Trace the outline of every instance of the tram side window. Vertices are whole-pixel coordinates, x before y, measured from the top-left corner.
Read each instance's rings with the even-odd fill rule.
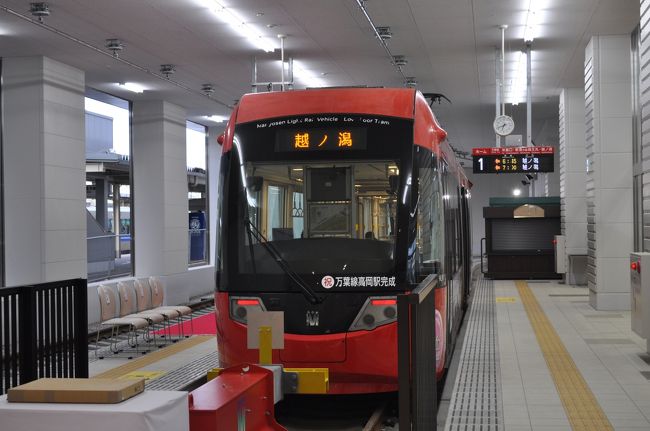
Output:
[[[419,147],[418,152],[418,184],[417,235],[416,241],[417,249],[416,272],[417,282],[421,281],[429,275],[441,272],[441,255],[443,240],[443,234],[441,222],[441,194],[436,157],[428,151]]]
[[[446,261],[448,276],[453,277],[457,267],[456,248],[456,231],[455,224],[456,214],[454,206],[455,198],[455,190],[450,172],[447,164],[443,160],[442,165],[443,202],[445,221],[445,237],[444,241],[446,254]]]

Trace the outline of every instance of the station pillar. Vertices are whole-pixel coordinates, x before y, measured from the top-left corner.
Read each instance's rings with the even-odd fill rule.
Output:
[[[567,270],[567,284],[586,284],[587,236],[587,223],[586,174],[585,163],[586,158],[585,137],[585,92],[583,88],[564,88],[560,94],[559,113],[560,147],[560,187],[561,209],[561,233],[566,239],[566,251],[568,263]]]
[[[587,277],[591,305],[598,310],[630,310],[629,253],[633,248],[633,187],[631,73],[630,35],[592,36],[585,50],[585,108],[587,229],[588,240]]]
[[[133,105],[133,181],[135,257],[135,276],[167,276],[186,272],[188,267],[188,196],[186,150],[186,114],[184,109],[165,101],[136,101]]]
[[[85,155],[85,110],[84,106],[85,72],[45,57],[2,58],[3,129],[2,134],[4,193],[4,258],[5,285],[10,286],[46,282],[86,276]]]

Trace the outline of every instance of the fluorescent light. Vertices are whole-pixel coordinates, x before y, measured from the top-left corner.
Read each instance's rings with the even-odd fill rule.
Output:
[[[219,123],[222,123],[228,120],[228,118],[227,116],[217,115],[207,115],[202,118],[205,118],[207,120]]]
[[[539,11],[542,1],[538,0],[529,0],[529,4],[527,12],[526,19],[524,34],[524,41],[528,42],[532,42],[536,36]]]
[[[515,105],[526,100],[527,90],[527,53],[519,51],[518,55],[517,64],[515,72],[515,76],[512,82],[509,94],[508,101]]]
[[[228,8],[216,0],[201,0],[202,4],[214,13],[225,23],[231,26],[237,33],[246,38],[256,47],[266,52],[272,52],[277,48],[271,41],[249,24],[247,24],[245,19],[235,12],[232,8]]]
[[[516,188],[512,190],[512,195],[515,196],[520,196],[521,194],[521,190],[518,188]]]
[[[134,83],[127,82],[125,83],[118,83],[118,86],[123,89],[133,92],[138,93],[142,93],[145,89],[144,87],[138,84]]]
[[[318,73],[308,70],[303,63],[293,60],[293,72],[294,78],[298,79],[302,82],[308,87],[321,87],[326,86],[324,82],[320,77]]]

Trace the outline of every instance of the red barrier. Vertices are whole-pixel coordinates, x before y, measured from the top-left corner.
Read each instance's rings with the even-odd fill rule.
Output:
[[[190,393],[189,397],[190,431],[286,431],[286,429],[277,423],[274,416],[274,388],[273,373],[266,369],[255,365],[243,364],[223,370],[219,376]]]

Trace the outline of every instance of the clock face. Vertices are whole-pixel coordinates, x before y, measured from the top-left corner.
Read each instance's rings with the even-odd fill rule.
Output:
[[[498,135],[502,136],[506,136],[510,134],[514,129],[514,122],[512,118],[506,115],[500,115],[495,118],[493,125],[494,130]]]

